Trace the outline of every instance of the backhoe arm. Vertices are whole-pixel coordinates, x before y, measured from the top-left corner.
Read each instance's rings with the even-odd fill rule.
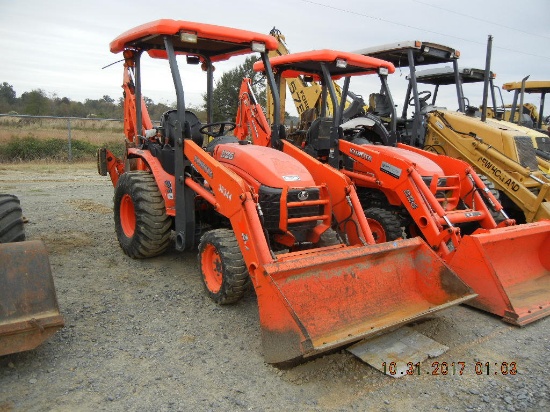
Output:
[[[541,174],[537,176],[529,170],[506,156],[493,147],[483,142],[483,140],[475,135],[456,132],[443,114],[428,114],[427,133],[432,135],[432,141],[441,141],[450,146],[472,165],[491,179],[497,188],[502,191],[516,204],[521,207],[528,223],[542,219],[550,219],[550,181]],[[538,194],[532,193],[534,188],[538,188]],[[528,185],[526,181],[533,183]]]
[[[261,107],[254,95],[251,84],[250,78],[244,78],[241,84],[239,95],[239,103],[236,118],[236,126],[234,130],[234,135],[240,140],[247,140],[249,136],[253,144],[261,146],[270,147],[271,143],[270,135],[271,133],[269,125]]]
[[[124,65],[123,83],[122,87],[124,91],[124,133],[128,142],[139,144],[136,140],[138,134],[142,136],[145,134],[145,130],[151,130],[153,127],[143,96],[141,99],[142,130],[137,133],[136,102],[135,90],[133,76],[133,68],[126,63]]]

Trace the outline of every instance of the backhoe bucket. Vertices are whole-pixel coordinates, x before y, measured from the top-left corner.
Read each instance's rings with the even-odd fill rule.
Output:
[[[60,314],[49,263],[47,252],[41,240],[0,244],[0,356],[33,349],[52,335],[65,324]]]
[[[464,236],[458,249],[449,262],[450,266],[479,296],[467,304],[503,317],[504,321],[521,326],[525,325],[550,314],[550,220],[509,227],[492,229],[487,232]]]
[[[296,360],[349,344],[369,336],[378,335],[437,311],[472,299],[475,295],[424,242],[417,238],[360,247],[333,247],[314,250],[308,255],[276,261],[265,266],[266,282],[256,288],[258,299],[264,354],[266,362],[278,364]]]

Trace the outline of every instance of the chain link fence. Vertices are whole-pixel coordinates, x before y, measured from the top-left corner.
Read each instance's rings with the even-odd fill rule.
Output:
[[[122,119],[117,119],[46,116],[39,116],[12,114],[0,114],[0,162],[12,162],[41,160],[64,161],[93,160],[98,147],[107,147],[116,152],[122,152],[124,144],[123,133],[124,123]]]

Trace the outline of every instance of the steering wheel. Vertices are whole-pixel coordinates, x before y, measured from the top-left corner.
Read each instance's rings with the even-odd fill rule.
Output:
[[[421,103],[425,103],[431,96],[432,95],[430,91],[423,91],[418,93],[418,98],[420,102]],[[414,96],[409,99],[409,105],[413,105],[414,103]]]
[[[225,133],[234,130],[237,125],[233,122],[226,121],[224,122],[216,122],[207,124],[203,126],[199,129],[199,132],[206,135],[214,138],[225,135]],[[212,132],[207,129],[213,127],[219,127],[218,132]]]

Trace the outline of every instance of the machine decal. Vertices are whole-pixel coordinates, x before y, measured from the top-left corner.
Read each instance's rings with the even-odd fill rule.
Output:
[[[307,99],[303,90],[297,91],[296,80],[288,81],[289,92],[290,91],[296,104],[298,113],[301,114],[305,111],[310,108]]]
[[[506,186],[515,192],[520,189],[520,185],[511,178],[506,175],[503,176],[503,172],[493,163],[488,159],[481,156],[478,160],[484,168],[491,172],[494,177],[499,180],[501,184]]]
[[[165,182],[164,182],[167,189],[166,191],[167,195],[167,198],[171,200],[174,196],[173,194],[173,190],[171,182],[169,180],[165,180]]]
[[[227,150],[222,150],[221,157],[222,158],[229,160],[233,160],[235,156],[235,153]]]
[[[385,173],[386,173],[395,178],[400,178],[402,171],[403,170],[399,168],[384,161],[383,161],[381,165],[380,170]]]
[[[248,235],[244,233],[241,233],[241,236],[243,240],[244,246],[246,250],[250,250],[248,244],[247,246],[247,242],[249,239]]]
[[[204,163],[198,156],[195,156],[194,160],[197,165],[198,166],[211,178],[213,178],[213,173],[209,166]]]
[[[219,184],[218,191],[225,197],[229,200],[233,199],[232,198],[232,194],[221,184]]]
[[[477,211],[471,211],[473,212],[468,212],[464,213],[464,216],[470,218],[474,217],[481,216],[481,212]]]
[[[287,182],[292,182],[301,180],[300,179],[300,177],[296,175],[284,175],[286,176],[282,176],[283,180]]]
[[[410,190],[407,189],[403,191],[405,195],[413,210],[418,208],[418,205],[415,200]]]
[[[298,192],[297,198],[301,201],[304,201],[308,199],[309,195],[309,193],[305,190]]]

